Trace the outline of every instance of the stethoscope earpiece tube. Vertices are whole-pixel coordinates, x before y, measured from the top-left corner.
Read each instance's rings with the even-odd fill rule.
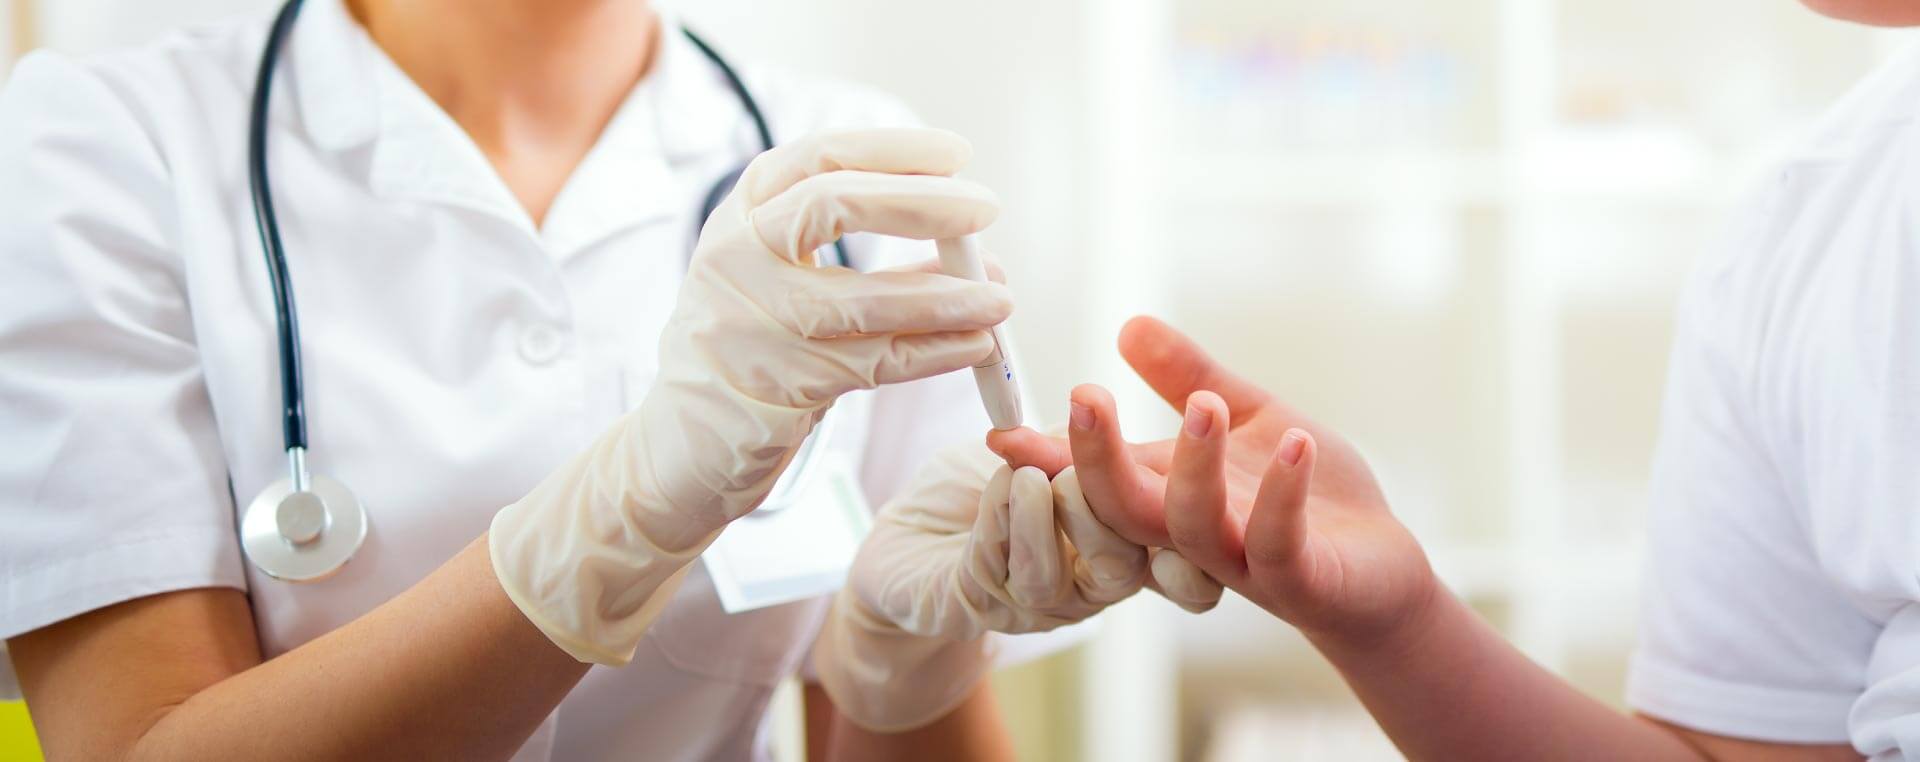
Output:
[[[255,219],[271,285],[276,319],[279,366],[282,394],[283,445],[286,450],[304,449],[308,446],[304,406],[304,389],[297,315],[281,237],[271,195],[266,151],[271,87],[276,62],[301,8],[304,0],[288,0],[273,22],[259,66],[252,100],[248,136],[249,187]]]

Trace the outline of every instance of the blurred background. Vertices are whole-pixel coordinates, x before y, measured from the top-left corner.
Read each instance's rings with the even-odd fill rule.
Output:
[[[1177,419],[1128,374],[1111,349],[1118,326],[1131,314],[1155,313],[1196,335],[1226,362],[1349,434],[1369,453],[1399,514],[1416,532],[1449,583],[1536,658],[1595,694],[1617,702],[1634,628],[1647,460],[1655,430],[1674,299],[1694,257],[1711,246],[1739,191],[1814,115],[1910,38],[1822,19],[1789,0],[977,0],[965,2],[682,0],[675,5],[734,56],[874,84],[907,100],[928,122],[967,134],[978,149],[971,175],[1000,191],[1006,211],[986,237],[1004,261],[1020,303],[1013,325],[1031,394],[1051,422],[1062,421],[1068,388],[1092,380],[1116,390],[1134,438],[1170,435]],[[1091,643],[996,678],[1025,759],[1151,760],[1394,759],[1397,755],[1332,672],[1288,628],[1234,597],[1198,618],[1144,595],[1113,610]],[[271,0],[0,0],[0,68],[33,46],[83,52],[140,41],[176,25],[270,10]],[[0,758],[32,757],[24,708],[0,704]]]

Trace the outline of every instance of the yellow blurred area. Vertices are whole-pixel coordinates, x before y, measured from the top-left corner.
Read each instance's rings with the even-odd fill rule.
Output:
[[[43,759],[30,722],[25,703],[16,702],[0,702],[0,762],[28,762]]]

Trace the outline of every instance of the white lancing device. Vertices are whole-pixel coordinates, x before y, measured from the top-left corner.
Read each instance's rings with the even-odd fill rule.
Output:
[[[996,325],[991,331],[995,349],[986,359],[972,369],[981,397],[994,429],[1007,430],[1018,428],[1022,423],[1020,398],[1002,327]],[[943,272],[948,275],[978,282],[989,282],[981,249],[972,235],[959,238],[937,239],[936,247]]]

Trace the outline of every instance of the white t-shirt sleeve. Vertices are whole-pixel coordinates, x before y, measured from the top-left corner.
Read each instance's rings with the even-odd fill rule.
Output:
[[[1759,366],[1755,326],[1767,312],[1737,268],[1705,268],[1682,302],[1651,482],[1650,553],[1639,646],[1631,661],[1626,701],[1640,712],[1701,732],[1771,742],[1836,743],[1848,741],[1847,712],[1861,691],[1875,628],[1841,596],[1819,567],[1800,492],[1789,476],[1800,464],[1771,451],[1760,400],[1755,399]]]
[[[0,435],[7,442],[0,472],[0,638],[10,637],[104,606],[159,592],[210,586],[245,588],[223,455],[196,348],[175,229],[171,186],[162,154],[122,97],[87,66],[47,53],[21,60],[0,98]],[[11,669],[0,659],[0,691],[11,683]]]

